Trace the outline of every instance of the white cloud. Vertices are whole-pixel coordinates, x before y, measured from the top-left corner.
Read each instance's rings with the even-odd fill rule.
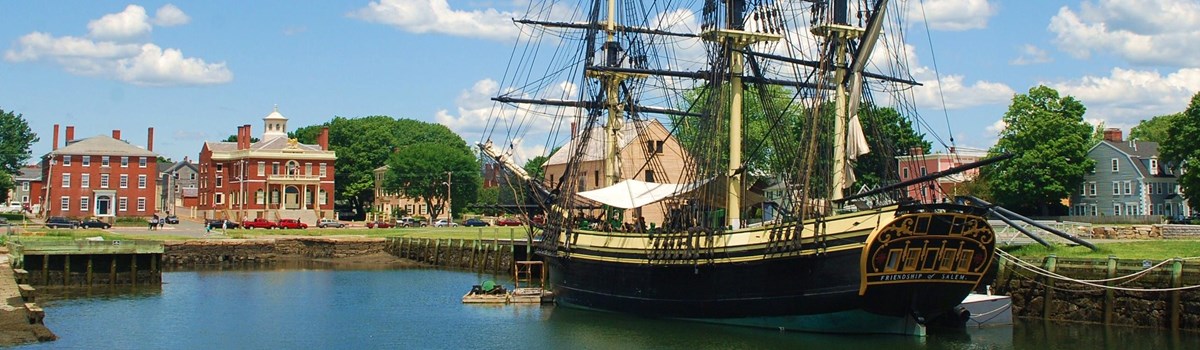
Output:
[[[873,54],[869,66],[875,72],[905,78],[906,74],[894,72],[903,69],[895,67],[913,67],[906,70],[912,77],[923,85],[912,87],[912,96],[918,107],[940,110],[943,106],[947,109],[962,109],[984,105],[1003,104],[1010,100],[1016,91],[1003,83],[981,80],[969,82],[964,75],[941,73],[940,77],[932,68],[922,65],[917,58],[915,46],[907,44],[893,46],[885,44],[876,47],[877,52]],[[893,63],[898,57],[902,61]]]
[[[1165,75],[1153,70],[1146,71],[1118,68],[1114,68],[1107,77],[1086,76],[1077,80],[1045,84],[1058,90],[1061,94],[1074,96],[1087,106],[1087,117],[1105,121],[1108,126],[1136,125],[1137,121],[1155,116],[1183,111],[1187,106],[1192,95],[1200,90],[1200,68],[1187,68]]]
[[[1005,123],[1003,119],[998,119],[993,123],[985,128],[988,135],[992,135],[994,139],[1003,131],[1007,128],[1007,124]]]
[[[409,32],[418,33],[436,33],[467,37],[475,37],[502,40],[507,40],[517,37],[518,29],[510,19],[524,17],[514,12],[503,12],[493,9],[468,11],[452,9],[446,0],[380,0],[371,2],[366,7],[350,12],[348,16],[365,21],[390,25]]]
[[[952,31],[960,31],[986,28],[990,17],[996,14],[996,7],[987,0],[927,0],[919,2],[912,2],[906,9],[906,18],[910,21],[926,21],[930,29]]]
[[[90,37],[98,39],[119,40],[141,37],[150,33],[152,29],[151,25],[148,21],[148,17],[144,8],[137,5],[128,5],[125,10],[119,13],[109,14],[105,15],[98,19],[90,21],[87,25]]]
[[[159,8],[156,12],[154,20],[154,25],[165,27],[176,26],[186,24],[190,22],[190,17],[173,4],[168,4]]]
[[[134,57],[118,60],[119,69],[116,73],[117,79],[139,85],[159,86],[193,84],[197,85],[225,83],[231,81],[233,76],[224,63],[207,63],[201,59],[184,57],[179,49],[168,49],[164,50],[153,44],[144,44],[140,54]]]
[[[1079,11],[1063,6],[1051,20],[1048,29],[1057,35],[1054,41],[1060,49],[1077,58],[1087,58],[1094,53],[1110,53],[1135,64],[1148,65],[1164,65],[1176,67],[1200,65],[1200,47],[1192,44],[1200,40],[1200,3],[1193,0],[1166,0],[1150,1],[1128,0],[1101,0],[1097,3],[1082,1]]]
[[[1011,61],[1010,64],[1017,65],[1030,65],[1035,64],[1048,63],[1053,61],[1045,50],[1031,44],[1026,44],[1021,48],[1019,56]]]
[[[226,83],[232,80],[233,74],[224,63],[208,63],[198,58],[184,57],[181,50],[170,48],[164,49],[152,43],[135,41],[150,32],[150,24],[143,8],[131,4],[119,13],[106,15],[88,23],[90,38],[68,36],[56,37],[48,33],[34,32],[21,37],[14,46],[5,52],[4,58],[11,62],[47,62],[61,66],[67,72],[78,75],[102,77],[144,86],[197,85]],[[186,16],[171,5],[162,7],[159,12],[165,23],[176,25],[186,22]]]

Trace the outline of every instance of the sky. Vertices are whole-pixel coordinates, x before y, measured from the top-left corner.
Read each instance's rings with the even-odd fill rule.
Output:
[[[145,146],[147,127],[155,127],[155,151],[170,159],[196,158],[204,142],[223,140],[243,124],[251,124],[255,135],[262,134],[262,119],[276,108],[289,119],[289,129],[326,122],[336,116],[349,118],[382,115],[445,124],[470,143],[479,141],[490,98],[502,79],[518,28],[510,20],[521,16],[529,0],[362,0],[302,2],[265,0],[261,1],[135,2],[45,0],[0,2],[4,23],[0,28],[0,109],[22,114],[42,140],[32,147],[34,158],[51,150],[53,124],[74,125],[77,138],[109,134],[116,128],[134,145]],[[1042,84],[1079,99],[1087,108],[1086,121],[1128,130],[1142,119],[1183,111],[1200,86],[1200,26],[1200,0],[995,1],[983,0],[913,0],[903,18],[921,23],[912,34],[917,76],[924,85],[914,94],[928,125],[936,150],[947,146],[951,135],[957,147],[985,149],[993,145],[1003,127],[1001,120],[1013,96]]]

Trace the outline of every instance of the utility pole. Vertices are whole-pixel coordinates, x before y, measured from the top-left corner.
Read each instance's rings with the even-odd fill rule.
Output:
[[[450,202],[451,197],[451,184],[452,172],[447,171],[447,181],[444,183],[447,187],[447,197],[445,203],[446,207],[447,219],[447,223],[448,221],[447,227],[451,226],[450,224],[453,220]]]

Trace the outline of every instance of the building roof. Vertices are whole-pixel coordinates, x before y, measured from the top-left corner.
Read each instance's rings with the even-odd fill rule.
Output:
[[[104,135],[99,135],[73,142],[66,146],[53,151],[48,154],[53,155],[90,155],[113,156],[138,156],[157,157],[157,154],[137,146],[132,145],[125,141],[120,140]]]
[[[290,139],[285,137],[281,138],[274,138],[267,140],[261,140],[250,145],[250,151],[279,151],[291,149],[305,151],[323,151],[319,145],[297,143],[293,146]],[[237,151],[237,142],[210,142],[205,143],[212,153],[229,153]]]
[[[587,131],[587,135],[582,135],[569,141],[547,159],[544,165],[565,164],[570,159],[572,151],[577,147],[576,142],[584,139],[588,140],[581,161],[590,161],[603,160],[607,153],[606,139],[603,127],[594,127]],[[623,149],[633,142],[638,139],[638,131],[648,127],[656,126],[666,132],[666,128],[656,120],[638,121],[625,123],[618,135],[618,141],[619,149]]]
[[[1130,157],[1138,171],[1143,177],[1149,177],[1153,176],[1160,177],[1174,177],[1164,171],[1164,167],[1171,166],[1162,162],[1158,164],[1159,168],[1156,174],[1152,175],[1147,167],[1149,162],[1144,163],[1139,160],[1144,159],[1148,159],[1155,158],[1159,155],[1157,142],[1143,141],[1113,141],[1105,140],[1100,143],[1105,144]]]
[[[278,110],[278,106],[275,106],[273,112],[268,115],[269,116],[264,117],[264,120],[287,120],[287,118],[282,115]]]
[[[13,180],[20,181],[42,181],[42,169],[40,165],[27,165],[19,169],[17,175],[16,173]]]
[[[198,170],[195,165],[188,161],[178,161],[170,165],[164,172],[173,172],[178,171],[184,169],[188,169],[193,172],[197,172]]]

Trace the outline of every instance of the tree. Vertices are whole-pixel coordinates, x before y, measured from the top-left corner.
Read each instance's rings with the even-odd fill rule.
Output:
[[[39,140],[37,134],[33,132],[22,115],[0,108],[0,169],[9,174],[16,174],[31,154],[31,145]]]
[[[289,133],[289,137],[294,138],[301,142],[311,144],[316,143],[316,139],[322,127],[329,127],[329,149],[336,152],[337,158],[335,165],[335,193],[337,201],[344,203],[363,212],[374,200],[374,169],[387,164],[394,151],[402,150],[408,146],[424,142],[445,144],[460,153],[471,154],[470,149],[458,135],[442,125],[407,119],[397,119],[387,116],[370,116],[358,118],[336,117],[332,120],[322,124],[306,126]],[[456,205],[470,203],[455,201]],[[480,171],[475,167],[476,178]],[[459,194],[455,193],[456,200]]]
[[[923,153],[931,150],[931,143],[924,139],[924,135],[916,132],[910,120],[904,117],[896,110],[892,108],[882,108],[864,104],[859,110],[859,115],[871,152],[859,157],[853,166],[857,177],[852,189],[856,190],[864,186],[872,188],[880,186],[885,175],[895,174],[896,160],[895,156],[906,154],[913,148],[921,148]]]
[[[1130,132],[1129,138],[1144,141],[1156,142],[1162,145],[1167,142],[1169,130],[1174,120],[1182,117],[1184,113],[1177,113],[1157,116],[1147,120],[1140,121],[1138,125],[1133,127]]]
[[[1182,170],[1177,181],[1190,206],[1194,208],[1200,207],[1200,169],[1192,169],[1196,164],[1200,164],[1200,138],[1196,138],[1200,133],[1200,93],[1196,93],[1192,98],[1186,110],[1172,118],[1164,142],[1160,143],[1161,154],[1167,163],[1182,164]]]
[[[402,147],[389,158],[387,162],[389,169],[386,175],[383,186],[386,191],[400,193],[409,198],[418,198],[424,202],[429,209],[430,219],[437,219],[444,211],[446,200],[452,195],[452,212],[461,212],[468,204],[476,202],[481,180],[478,162],[472,153],[461,148],[451,146],[441,142],[423,142]],[[456,137],[461,144],[466,145],[461,139]],[[450,185],[445,184],[449,179]]]
[[[226,142],[237,142],[237,135],[230,135],[223,141]],[[255,137],[251,137],[250,140],[251,143],[256,143],[260,141],[260,139]]]
[[[1029,90],[1028,94],[1016,94],[1002,120],[1007,124],[997,143],[989,152],[992,156],[1008,153],[1014,154],[1014,158],[984,168],[982,173],[988,183],[995,203],[1019,212],[1049,214],[1051,206],[1060,206],[1061,200],[1077,190],[1083,181],[1084,175],[1094,169],[1094,160],[1086,157],[1093,129],[1083,118],[1086,108],[1072,96],[1060,96],[1056,90],[1045,86],[1037,86]]]
[[[543,166],[548,159],[548,157],[539,155],[528,160],[522,167],[531,178],[537,181],[544,181],[544,170]],[[556,147],[550,154],[559,151]]]

